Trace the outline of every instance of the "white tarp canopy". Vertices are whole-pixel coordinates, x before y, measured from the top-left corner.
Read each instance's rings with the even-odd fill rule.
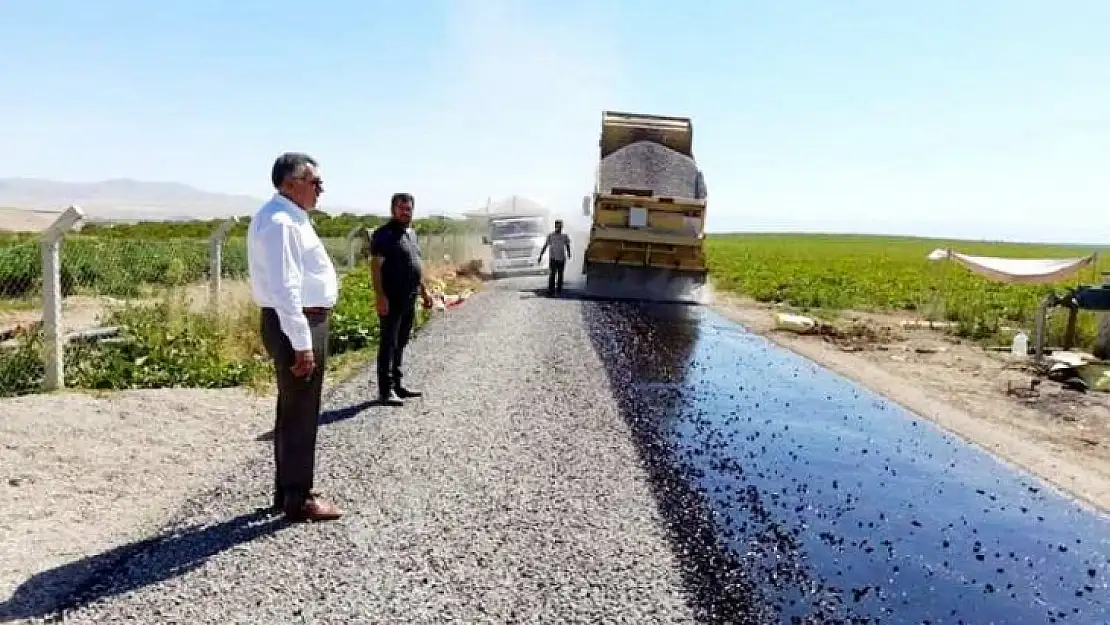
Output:
[[[941,248],[929,253],[928,259],[934,261],[950,259],[979,274],[1000,282],[1014,284],[1053,284],[1076,274],[1085,267],[1093,265],[1098,257],[1095,253],[1081,258],[1059,259],[1016,259],[966,255],[955,252],[950,249]]]

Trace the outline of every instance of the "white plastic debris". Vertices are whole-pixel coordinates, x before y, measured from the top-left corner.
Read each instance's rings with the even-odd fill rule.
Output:
[[[806,334],[815,332],[818,325],[817,321],[811,317],[789,313],[775,313],[776,325],[776,329],[794,332],[801,334]]]

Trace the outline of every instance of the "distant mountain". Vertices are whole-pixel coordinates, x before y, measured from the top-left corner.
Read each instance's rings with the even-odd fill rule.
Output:
[[[67,182],[40,179],[18,178],[0,179],[0,206],[26,211],[59,212],[71,205],[79,205],[93,221],[127,221],[144,220],[171,221],[198,219],[209,219],[252,214],[265,198],[210,192],[181,183],[143,181],[131,179],[116,179],[89,183]],[[0,214],[0,230],[27,229],[5,220],[3,215],[16,212],[7,210]],[[368,212],[357,208],[321,206],[328,212]]]
[[[78,205],[84,210],[90,222],[105,221],[173,221],[202,220],[252,214],[266,198],[210,192],[182,183],[117,179],[86,183],[24,178],[0,178],[0,231],[38,231],[45,227],[70,205]],[[491,212],[550,213],[549,209],[527,198],[512,196],[490,201]],[[383,212],[343,206],[332,206],[325,204],[320,207],[330,214],[351,213],[362,214]],[[481,206],[476,210],[484,212],[487,207]]]

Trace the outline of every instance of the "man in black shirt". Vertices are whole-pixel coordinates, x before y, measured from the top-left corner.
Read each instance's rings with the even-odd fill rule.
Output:
[[[403,376],[401,369],[404,349],[412,332],[415,316],[416,299],[419,294],[426,309],[433,304],[424,284],[420,251],[415,233],[411,227],[415,199],[408,193],[395,193],[391,199],[391,220],[374,231],[370,241],[370,249],[372,276],[380,327],[380,337],[377,361],[379,400],[384,405],[402,405],[402,399],[421,396],[419,392],[406,389],[401,382]]]

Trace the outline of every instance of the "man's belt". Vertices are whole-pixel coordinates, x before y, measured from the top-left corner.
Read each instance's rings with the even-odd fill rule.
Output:
[[[305,316],[311,316],[315,317],[328,316],[330,312],[330,308],[322,307],[306,307],[301,309]],[[264,307],[263,310],[268,310],[276,313],[276,310],[271,307]]]

